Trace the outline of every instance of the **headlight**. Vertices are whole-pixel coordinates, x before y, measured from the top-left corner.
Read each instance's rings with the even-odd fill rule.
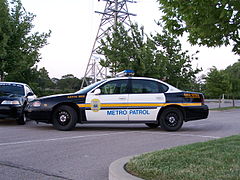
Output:
[[[39,101],[35,101],[31,103],[31,106],[34,107],[40,107],[41,106],[41,102]]]
[[[17,100],[5,100],[0,104],[7,105],[21,105],[21,103]]]

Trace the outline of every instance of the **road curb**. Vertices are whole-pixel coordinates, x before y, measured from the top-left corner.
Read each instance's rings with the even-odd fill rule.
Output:
[[[124,157],[115,161],[110,164],[109,169],[109,180],[144,180],[142,179],[132,175],[125,171],[124,167],[127,162],[132,158],[134,157],[132,156],[127,156],[129,157]]]

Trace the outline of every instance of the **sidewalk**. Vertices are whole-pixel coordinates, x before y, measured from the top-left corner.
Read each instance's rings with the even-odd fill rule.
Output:
[[[109,180],[143,180],[143,179],[136,177],[126,172],[124,168],[125,164],[132,158],[134,157],[132,156],[127,156],[129,157],[124,157],[115,161],[112,163],[111,164],[109,168]]]

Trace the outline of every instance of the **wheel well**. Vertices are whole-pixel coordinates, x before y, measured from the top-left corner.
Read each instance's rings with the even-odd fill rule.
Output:
[[[160,118],[160,117],[164,110],[170,108],[174,108],[172,107],[179,109],[182,113],[184,122],[186,118],[186,116],[185,112],[183,108],[184,107],[182,107],[178,105],[168,105],[170,106],[165,106],[161,108],[158,114],[157,119],[159,122]]]
[[[61,103],[54,106],[51,113],[51,117],[53,117],[53,114],[56,109],[61,106],[64,105],[72,107],[77,113],[78,121],[79,123],[81,120],[80,115],[80,111],[78,106],[76,104],[72,103],[64,102],[65,103]],[[51,118],[51,122],[52,124],[52,119],[54,118]]]

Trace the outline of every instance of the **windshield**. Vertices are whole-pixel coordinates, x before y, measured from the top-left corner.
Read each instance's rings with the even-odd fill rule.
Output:
[[[85,94],[89,92],[91,90],[99,85],[105,81],[106,80],[101,80],[103,81],[99,81],[92,84],[86,87],[85,87],[82,89],[76,92],[78,94]]]
[[[0,84],[0,92],[6,94],[14,94],[24,96],[25,92],[24,94],[24,86],[19,84]]]

